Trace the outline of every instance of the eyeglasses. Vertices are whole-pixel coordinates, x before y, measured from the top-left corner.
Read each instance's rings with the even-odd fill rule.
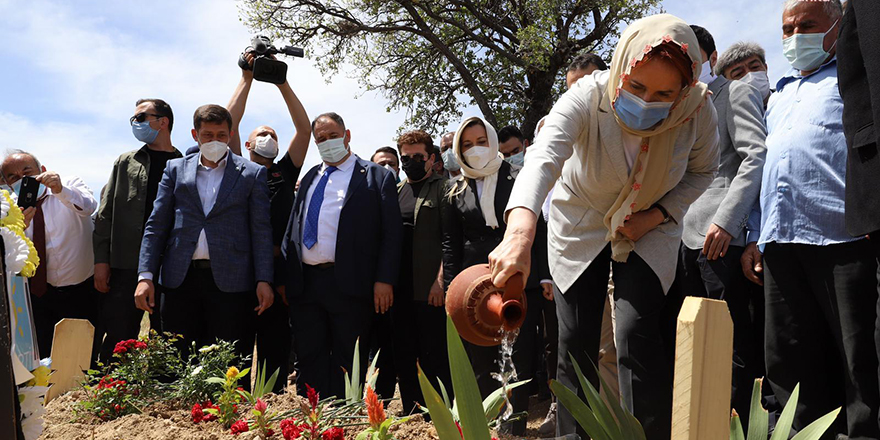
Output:
[[[165,116],[157,114],[152,114],[144,112],[141,112],[130,118],[130,124],[134,124],[135,122],[140,123],[144,122],[145,121],[147,116],[151,116],[156,118],[160,118],[165,117]]]
[[[416,155],[408,156],[401,156],[400,160],[402,164],[406,164],[412,161],[422,162],[426,160],[425,156],[421,154],[414,154]]]

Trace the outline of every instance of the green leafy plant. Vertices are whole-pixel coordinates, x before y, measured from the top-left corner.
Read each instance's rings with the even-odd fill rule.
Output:
[[[167,400],[168,392],[170,387],[166,378],[174,375],[180,370],[182,363],[179,351],[174,344],[178,341],[178,337],[169,333],[161,335],[152,330],[149,335],[136,340],[127,340],[118,342],[114,349],[113,355],[116,360],[108,368],[108,375],[118,380],[125,380],[129,388],[138,393],[139,398],[145,401]]]
[[[750,408],[748,436],[745,435],[740,418],[734,410],[730,422],[730,440],[765,440],[768,436],[768,412],[761,406],[762,387],[763,379],[756,379],[753,389]],[[792,393],[778,420],[770,440],[788,440],[799,396],[799,383]],[[818,440],[827,430],[837,417],[842,408],[838,408],[816,420],[795,435],[791,440]]]
[[[252,393],[238,388],[237,392],[242,398],[253,406],[251,413],[252,419],[246,422],[250,431],[257,432],[259,437],[263,439],[271,437],[274,433],[270,426],[278,417],[278,413],[270,413],[266,402],[260,398],[271,392],[278,377],[279,371],[277,368],[272,375],[267,378],[266,373],[266,362],[264,362],[261,368],[257,371],[257,375]]]
[[[171,398],[178,400],[184,407],[209,400],[221,388],[220,384],[207,382],[208,378],[222,374],[231,365],[237,360],[234,342],[218,341],[217,343],[199,348],[193,343],[190,350],[189,359],[181,364],[177,374],[177,378],[172,385]],[[246,364],[249,358],[239,360]]]
[[[216,407],[212,408],[204,409],[204,412],[217,417],[225,428],[229,428],[235,420],[238,412],[238,405],[244,399],[238,387],[238,381],[249,373],[249,368],[240,371],[234,366],[228,369],[224,377],[211,377],[205,381],[222,385],[222,390],[215,394],[216,400]]]
[[[451,319],[447,317],[447,342],[452,379],[452,384],[456,397],[455,407],[459,422],[457,423],[448,403],[448,395],[445,402],[434,388],[419,366],[418,375],[420,386],[430,415],[440,440],[487,440],[491,439],[486,413],[480,395],[473,369],[460,338]]]
[[[571,354],[569,354],[581,387],[586,395],[587,402],[582,401],[579,396],[556,380],[551,381],[550,387],[560,403],[568,410],[592,440],[645,440],[646,436],[642,426],[632,414],[615,399],[611,398],[602,400],[598,391],[585,377],[579,365]],[[608,386],[596,370],[601,389],[607,394]]]
[[[78,408],[104,421],[109,421],[128,414],[139,413],[141,403],[137,396],[138,391],[129,389],[126,381],[113,378],[109,376],[103,376],[93,385],[85,384],[86,398],[77,403]]]
[[[345,395],[345,401],[348,403],[360,402],[364,397],[364,383],[361,378],[360,373],[360,362],[359,337],[355,344],[351,374],[347,371],[344,372]],[[368,368],[365,381],[367,386],[375,389],[375,385],[377,380],[379,371],[376,367],[381,350],[378,350],[371,364]]]

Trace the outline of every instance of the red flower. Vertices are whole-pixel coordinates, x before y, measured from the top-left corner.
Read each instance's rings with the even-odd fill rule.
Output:
[[[191,412],[191,416],[194,423],[198,423],[202,421],[205,417],[205,415],[200,404],[197,403],[193,405]]]
[[[138,349],[145,349],[147,348],[147,344],[146,343],[141,341],[137,341],[135,344],[135,348]]]
[[[205,410],[212,409],[218,410],[220,409],[209,400],[201,405],[201,408]],[[201,420],[207,422],[212,421],[217,419],[217,416],[213,414],[203,412],[203,416]]]
[[[317,407],[319,400],[319,393],[318,393],[311,387],[307,384],[306,384],[308,400],[312,408],[313,409],[318,408]]]
[[[267,404],[261,399],[257,399],[257,401],[254,406],[254,410],[258,411],[262,413],[265,413],[267,409]]]
[[[296,425],[296,420],[291,418],[280,421],[280,426],[284,440],[293,440],[298,439],[301,435],[302,431],[298,425]]]
[[[248,432],[249,428],[247,422],[243,421],[244,420],[240,420],[236,422],[231,426],[231,433],[235,435],[245,432]]]
[[[344,440],[344,432],[342,428],[337,427],[333,427],[326,430],[322,433],[322,440]]]
[[[272,437],[274,434],[274,430],[270,429],[269,428],[266,432],[266,437]]]
[[[377,395],[370,386],[367,385],[365,402],[368,414],[369,423],[375,430],[386,420],[386,416],[383,405],[379,400]]]
[[[113,351],[114,354],[123,354],[127,352],[127,346],[125,345],[125,341],[122,341],[117,343]]]

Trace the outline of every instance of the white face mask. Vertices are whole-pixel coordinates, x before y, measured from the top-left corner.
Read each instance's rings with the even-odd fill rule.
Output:
[[[485,146],[473,146],[462,154],[470,168],[477,170],[483,169],[495,156],[493,156],[489,147]]]
[[[760,91],[765,100],[770,94],[770,85],[768,76],[766,71],[754,71],[748,73],[739,80],[751,85]]]
[[[449,148],[442,153],[442,159],[445,169],[452,172],[457,172],[461,169],[459,164],[456,158],[454,153],[453,148]]]
[[[260,156],[270,159],[274,159],[278,153],[278,144],[275,139],[268,135],[264,135],[256,138],[253,151]]]
[[[783,40],[783,44],[784,54],[794,69],[803,70],[813,70],[819,68],[826,58],[830,57],[830,53],[824,50],[824,40],[826,35],[834,29],[839,20],[839,18],[825,33],[819,33],[795,34]],[[829,47],[829,51],[835,47],[837,40]]]
[[[201,144],[199,148],[202,155],[208,160],[212,162],[217,162],[221,160],[227,152],[228,148],[227,144],[223,142],[219,141],[212,141],[205,143]]]
[[[329,139],[323,142],[317,144],[320,156],[325,163],[338,163],[348,154],[348,150],[345,145],[343,137],[333,139]]]
[[[706,61],[702,66],[701,73],[699,81],[704,83],[708,85],[714,81],[716,77],[713,73],[710,65],[710,61]]]

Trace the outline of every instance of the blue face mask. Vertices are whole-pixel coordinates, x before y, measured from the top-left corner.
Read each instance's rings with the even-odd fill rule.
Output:
[[[666,118],[669,114],[673,102],[646,102],[637,96],[621,88],[620,93],[614,104],[614,108],[621,121],[629,128],[635,130],[647,130]]]
[[[819,67],[831,55],[824,48],[824,41],[825,37],[836,25],[837,21],[834,22],[827,32],[819,33],[795,34],[783,40],[783,44],[784,54],[793,68],[806,71],[813,70]],[[831,48],[836,45],[836,39],[835,42]]]
[[[524,165],[524,151],[521,151],[518,153],[510,156],[504,159],[508,162],[513,165],[522,166]]]
[[[18,179],[14,184],[10,185],[3,185],[4,188],[12,194],[19,195],[21,188],[22,181]],[[40,182],[37,193],[39,198],[43,197],[47,192],[47,187]]]
[[[159,130],[153,129],[150,125],[150,121],[139,122],[141,123],[136,122],[132,123],[132,132],[135,138],[139,141],[144,143],[149,144],[153,143],[159,134]]]
[[[448,148],[445,152],[442,153],[442,159],[445,169],[449,171],[454,172],[460,171],[460,166],[455,156],[452,148]]]

